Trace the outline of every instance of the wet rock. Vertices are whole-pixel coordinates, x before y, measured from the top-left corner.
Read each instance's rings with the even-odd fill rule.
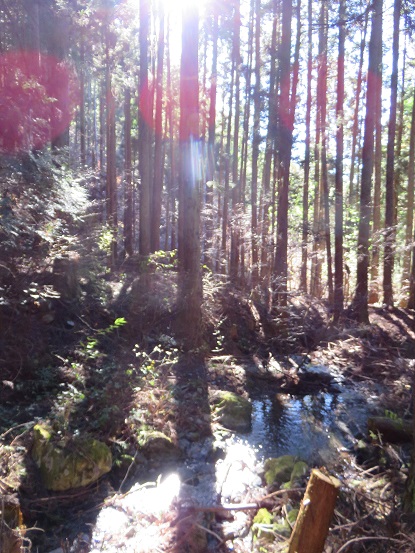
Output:
[[[309,471],[309,468],[307,463],[298,459],[295,463],[292,471],[288,488],[300,487],[303,483],[305,477]]]
[[[289,488],[296,487],[304,477],[308,470],[308,464],[300,460],[296,456],[290,455],[286,455],[276,458],[270,458],[266,460],[264,465],[265,473],[264,477],[267,485],[270,486],[272,485]]]
[[[232,392],[224,391],[215,391],[211,396],[212,412],[215,420],[228,429],[238,432],[247,432],[251,429],[252,405],[250,401]]]
[[[34,443],[32,451],[32,456],[40,470],[43,483],[46,488],[53,491],[62,491],[89,485],[111,470],[112,466],[112,454],[107,445],[89,436],[78,436],[65,440],[57,438],[50,426],[38,424],[34,428]]]
[[[208,454],[207,459],[208,462],[216,463],[217,461],[221,459],[223,460],[226,456],[226,447],[224,443],[220,441],[215,441],[212,445],[211,449]]]
[[[176,446],[170,438],[161,432],[153,430],[140,430],[139,443],[142,452],[148,459],[165,462],[177,460],[181,457],[181,451],[178,446]]]

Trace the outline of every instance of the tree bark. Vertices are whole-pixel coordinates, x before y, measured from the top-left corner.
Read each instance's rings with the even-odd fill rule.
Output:
[[[394,5],[394,24],[393,37],[392,60],[391,89],[390,112],[388,131],[386,174],[385,220],[384,264],[383,281],[383,285],[384,303],[389,306],[393,306],[393,285],[394,253],[396,238],[395,205],[395,143],[397,112],[398,72],[399,50],[399,31],[401,0],[395,0]]]
[[[124,198],[124,246],[125,254],[129,256],[133,254],[133,196],[132,173],[132,161],[131,138],[131,89],[127,86],[125,90],[124,109],[124,124],[125,146],[124,173],[125,173],[124,182],[125,189]]]
[[[411,119],[411,128],[409,154],[408,167],[407,205],[406,222],[406,234],[405,238],[406,248],[404,260],[404,264],[403,277],[408,284],[409,281],[409,296],[408,305],[411,309],[415,309],[415,298],[414,279],[410,277],[411,255],[413,247],[411,249],[411,241],[413,244],[413,236],[414,218],[413,214],[414,204],[415,174],[415,90],[414,88],[413,99],[413,103]],[[411,270],[415,270],[413,266]]]
[[[353,302],[353,308],[359,323],[369,323],[368,308],[368,279],[369,257],[369,245],[370,223],[372,210],[371,201],[372,178],[374,161],[374,136],[377,88],[382,86],[380,68],[382,60],[382,36],[381,29],[383,0],[374,0],[373,5],[371,37],[369,47],[369,62],[366,97],[366,109],[364,135],[364,141],[362,153],[362,168],[360,202],[360,213],[358,239],[357,282],[355,296]]]
[[[182,232],[179,236],[180,299],[181,311],[180,323],[181,331],[186,333],[186,342],[193,347],[199,343],[201,338],[201,305],[203,296],[200,261],[200,197],[202,154],[200,150],[199,131],[199,95],[198,72],[198,29],[199,21],[197,4],[192,4],[184,8],[182,14],[182,50],[180,72],[180,142],[181,148],[180,185],[181,189],[179,211]]]
[[[150,215],[151,211],[150,182],[151,175],[150,168],[151,142],[151,129],[150,125],[152,118],[152,106],[150,96],[148,77],[148,42],[150,19],[150,0],[140,0],[140,32],[139,36],[140,44],[140,109],[139,132],[140,150],[139,167],[141,180],[140,191],[140,209],[139,232],[139,252],[141,256],[145,256],[149,255],[151,248],[151,232]]]
[[[239,135],[240,113],[240,67],[241,63],[240,44],[240,28],[241,24],[240,9],[240,0],[235,0],[234,11],[233,57],[235,68],[235,106],[232,153],[232,183],[233,185],[231,194],[232,206],[231,235],[230,260],[230,278],[233,282],[237,282],[239,267],[239,259],[240,227],[238,219],[238,214],[241,198],[240,193],[241,189],[238,172],[239,150]]]
[[[338,66],[337,75],[337,92],[336,115],[337,124],[336,141],[335,196],[335,275],[334,298],[334,320],[338,321],[343,310],[344,295],[343,286],[343,165],[344,143],[344,68],[345,46],[345,4],[344,0],[339,0],[339,20],[338,24],[339,28]]]
[[[155,125],[154,168],[153,187],[151,199],[152,200],[151,221],[151,250],[154,252],[160,250],[160,234],[161,212],[163,181],[164,171],[163,162],[163,126],[162,122],[163,96],[163,71],[164,49],[164,11],[161,7],[159,18],[159,30],[157,56],[157,69],[155,87],[156,96],[155,113]]]
[[[313,47],[312,32],[312,0],[308,0],[308,43],[307,66],[307,96],[306,105],[305,128],[305,147],[304,170],[304,182],[302,206],[303,207],[302,230],[302,255],[300,281],[300,288],[303,292],[307,293],[307,275],[308,253],[309,217],[309,190],[310,172],[311,150],[310,146],[311,138],[311,115],[312,93],[311,89],[312,81],[312,51]]]

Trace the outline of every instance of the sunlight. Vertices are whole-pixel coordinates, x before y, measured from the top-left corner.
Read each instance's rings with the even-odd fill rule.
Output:
[[[194,5],[194,0],[161,0],[162,7],[165,13],[174,14],[178,14],[180,15],[183,9],[186,9],[190,6]],[[198,0],[199,9],[205,5],[210,1],[208,0]]]

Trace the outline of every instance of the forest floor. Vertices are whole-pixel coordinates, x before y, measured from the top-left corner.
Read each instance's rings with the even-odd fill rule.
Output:
[[[405,309],[370,308],[370,325],[360,325],[345,317],[335,326],[325,304],[308,297],[292,294],[285,314],[269,308],[262,293],[247,293],[206,272],[204,276],[204,325],[200,346],[184,350],[175,334],[177,278],[174,256],[164,253],[153,255],[145,273],[137,259],[128,259],[116,272],[107,271],[102,253],[100,262],[87,239],[74,245],[68,238],[68,250],[74,249],[75,298],[66,300],[54,292],[53,258],[46,260],[43,267],[29,265],[7,286],[0,309],[2,378],[0,384],[0,491],[1,495],[0,546],[2,553],[28,552],[85,553],[94,551],[91,539],[98,514],[109,501],[116,501],[136,483],[145,484],[179,465],[186,479],[196,482],[199,476],[185,465],[190,455],[205,455],[211,468],[221,455],[214,448],[216,436],[230,436],[211,417],[210,394],[216,390],[229,390],[250,399],[283,396],[286,400],[338,394],[331,380],[302,370],[309,365],[330,368],[343,385],[354,386],[374,413],[400,422],[412,418],[412,386],[415,351],[414,313]],[[366,428],[349,427],[344,430],[350,439],[346,447],[339,447],[336,460],[326,461],[317,451],[306,460],[310,467],[323,466],[341,480],[341,489],[325,550],[329,553],[354,552],[407,552],[415,550],[415,517],[401,509],[413,442],[391,444]],[[185,507],[177,501],[163,519],[142,516],[143,528],[160,528],[159,546],[124,551],[218,552],[283,551],[287,538],[273,531],[253,542],[249,529],[256,511],[249,508],[239,533],[225,535],[224,526],[238,518],[238,510],[225,514],[204,505]],[[64,437],[86,432],[110,445],[114,465],[110,473],[88,487],[62,492],[46,491],[31,455],[34,425],[41,420],[51,422]],[[259,460],[256,483],[241,500],[266,508],[278,519],[284,518],[291,506],[300,503],[304,488],[283,492],[265,485]],[[165,452],[149,452],[142,449],[142,437],[148,430],[162,432],[181,455],[180,461],[171,457],[166,465]],[[122,540],[112,550],[122,550]]]
[[[100,309],[87,298],[81,310],[53,299],[53,321],[35,306],[9,320],[10,339],[1,391],[0,482],[2,497],[22,515],[26,528],[23,540],[8,544],[3,530],[3,552],[34,551],[92,552],[89,539],[96,517],[105,502],[138,482],[154,481],[165,469],[162,460],[137,453],[140,428],[150,428],[164,433],[185,450],[213,434],[209,412],[209,392],[216,389],[232,391],[249,398],[262,393],[282,393],[294,398],[312,395],[329,384],[302,374],[301,365],[311,364],[334,368],[348,382],[357,386],[371,382],[380,387],[375,399],[377,413],[401,419],[411,419],[411,388],[415,342],[413,313],[402,309],[371,308],[370,325],[362,326],[346,319],[335,328],[324,305],[303,297],[292,298],[289,317],[278,318],[251,296],[211,280],[206,286],[208,300],[204,307],[206,329],[202,348],[185,353],[173,337],[174,303],[166,292],[175,280],[170,269],[157,272],[145,301],[124,274],[107,280],[107,288],[113,288],[113,299]],[[372,552],[413,551],[415,547],[415,518],[401,509],[412,444],[390,444],[360,428],[353,437],[354,446],[327,468],[341,479],[342,487],[326,548],[327,552],[353,551]],[[33,424],[40,420],[56,420],[70,433],[79,430],[93,434],[111,446],[115,461],[112,473],[87,488],[58,493],[45,491],[30,455]],[[163,537],[157,551],[283,551],[284,540],[280,535],[270,542],[267,536],[248,546],[241,535],[218,543],[223,512],[212,513],[200,521],[200,511],[181,510],[177,505],[165,523],[153,518],[150,523],[163,529]],[[279,495],[263,483],[254,500],[277,515],[282,515],[288,504],[300,501],[303,491],[296,490]],[[201,546],[190,529],[205,527],[209,539]],[[15,357],[27,355],[32,364],[15,364]],[[18,351],[11,337],[26,336]],[[125,318],[127,324],[113,325],[115,319]]]

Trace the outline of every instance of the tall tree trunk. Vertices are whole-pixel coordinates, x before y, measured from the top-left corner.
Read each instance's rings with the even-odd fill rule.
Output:
[[[241,63],[240,44],[240,28],[241,24],[240,9],[240,0],[235,0],[234,9],[233,57],[235,68],[235,103],[234,126],[232,152],[232,178],[233,186],[231,194],[232,204],[231,239],[230,264],[230,279],[235,282],[238,276],[239,263],[240,225],[238,219],[238,214],[240,203],[240,199],[241,189],[238,172],[239,150],[239,133],[240,111],[240,67]]]
[[[344,142],[344,68],[345,46],[345,0],[339,0],[339,20],[338,24],[339,30],[338,63],[337,78],[337,91],[336,114],[337,125],[336,140],[335,197],[335,275],[334,298],[334,320],[338,321],[343,309],[344,296],[343,285],[343,164]]]
[[[117,258],[117,229],[118,225],[117,202],[116,163],[116,130],[115,107],[115,99],[112,88],[112,73],[110,49],[114,39],[109,27],[109,19],[105,29],[105,54],[106,62],[105,70],[106,104],[106,182],[107,222],[112,234],[109,261],[109,268],[114,268]]]
[[[125,89],[124,108],[124,121],[125,148],[124,171],[125,175],[124,182],[125,189],[124,200],[124,246],[125,254],[129,256],[133,254],[133,197],[132,174],[132,161],[131,138],[131,91],[128,85]]]
[[[265,148],[265,155],[262,179],[262,185],[264,198],[263,205],[263,212],[261,260],[261,278],[264,290],[267,290],[269,286],[269,280],[271,268],[269,264],[270,247],[269,224],[269,210],[271,206],[271,172],[274,155],[277,130],[277,113],[278,107],[277,102],[276,87],[277,67],[276,69],[277,47],[278,15],[278,0],[273,0],[273,23],[270,50],[270,67],[268,100],[269,104],[268,124]]]
[[[415,177],[415,88],[414,86],[413,97],[413,102],[411,119],[410,140],[409,151],[408,170],[407,201],[406,214],[405,251],[403,270],[403,282],[406,287],[410,283],[410,301],[408,305],[411,309],[415,309],[415,297],[414,282],[410,282],[411,250],[411,244],[413,240],[414,216],[414,199]]]
[[[361,109],[360,105],[363,74],[363,67],[366,45],[366,38],[369,15],[370,10],[368,8],[365,13],[364,27],[362,31],[362,35],[360,47],[359,68],[358,67],[356,90],[354,95],[355,101],[352,129],[351,163],[349,181],[349,202],[350,206],[356,205],[358,196],[357,192],[358,188],[354,182],[355,176],[355,170],[356,152],[359,134],[359,116]]]
[[[251,0],[255,2],[255,67],[254,71],[255,77],[255,82],[253,95],[254,109],[252,152],[252,173],[251,196],[251,237],[252,259],[252,288],[258,284],[259,275],[258,238],[258,208],[257,204],[258,198],[258,171],[259,149],[261,140],[260,131],[261,99],[260,95],[261,87],[261,67],[260,44],[261,20],[261,4],[260,0]]]
[[[288,203],[290,168],[294,114],[290,99],[290,66],[291,46],[292,0],[282,0],[282,29],[279,62],[279,74],[278,79],[280,91],[278,105],[279,109],[278,126],[278,147],[280,168],[279,177],[277,219],[277,235],[275,265],[275,271],[277,282],[277,302],[280,307],[285,307],[287,303],[288,257]]]
[[[254,2],[251,2],[248,33],[248,42],[247,63],[245,87],[244,115],[243,120],[243,131],[240,164],[241,193],[242,207],[243,214],[247,213],[245,205],[248,161],[249,124],[251,112],[251,81],[252,77],[253,49],[254,24],[255,14],[255,7]],[[242,240],[241,251],[241,269],[242,283],[245,284],[246,270],[245,256],[246,251],[245,246],[246,242]]]
[[[151,198],[152,202],[151,219],[151,251],[157,251],[160,249],[160,233],[161,211],[162,196],[164,169],[162,161],[163,155],[163,125],[162,121],[163,111],[163,71],[164,49],[164,12],[160,2],[159,19],[159,30],[157,56],[156,91],[155,120],[155,135],[154,158],[154,170],[153,189]]]
[[[375,133],[374,185],[373,202],[373,213],[372,236],[372,255],[370,265],[370,284],[369,303],[376,303],[379,299],[379,271],[380,249],[379,245],[381,229],[381,200],[382,178],[382,162],[383,156],[382,133],[382,87],[378,86],[376,90]],[[380,81],[382,78],[382,65],[379,69]],[[382,33],[383,22],[380,31]]]
[[[85,40],[84,31],[85,30],[81,29],[80,43],[80,63],[81,65],[79,74],[80,92],[79,120],[80,126],[80,156],[81,166],[84,168],[86,165],[86,129],[85,106],[86,101],[85,94]]]
[[[397,108],[398,78],[399,44],[399,32],[401,0],[394,0],[394,18],[392,60],[391,89],[390,111],[388,131],[386,174],[385,217],[384,267],[383,278],[383,287],[384,303],[388,306],[393,306],[393,283],[394,253],[396,238],[395,205],[395,140],[396,130]]]
[[[218,37],[219,32],[218,19],[218,7],[215,1],[212,6],[213,12],[212,49],[212,62],[210,82],[208,128],[207,165],[207,182],[205,196],[205,204],[207,210],[205,228],[205,245],[204,249],[206,265],[213,270],[212,254],[213,246],[213,215],[214,211],[213,200],[213,184],[215,177],[215,167],[216,161],[215,150],[216,128],[216,108],[217,86]]]
[[[372,7],[372,25],[369,49],[369,56],[366,101],[366,110],[364,132],[364,140],[362,154],[362,168],[360,202],[360,213],[358,239],[357,274],[357,280],[355,296],[353,302],[353,307],[359,322],[368,323],[369,319],[368,312],[368,279],[369,257],[369,241],[371,212],[371,194],[374,159],[374,136],[377,92],[377,88],[382,86],[380,69],[382,61],[382,16],[383,0],[374,0]]]
[[[304,182],[302,206],[303,206],[302,233],[302,256],[300,282],[300,288],[303,292],[307,293],[307,275],[308,253],[309,216],[309,192],[311,148],[310,150],[311,132],[310,133],[311,124],[311,115],[312,93],[311,89],[312,81],[312,48],[313,44],[312,35],[312,0],[308,0],[308,43],[307,66],[307,96],[306,105],[305,128],[305,147],[304,170]]]
[[[150,123],[152,119],[152,105],[150,95],[148,79],[148,42],[150,19],[150,0],[140,0],[140,32],[139,36],[140,44],[140,71],[139,75],[140,85],[140,109],[139,132],[139,145],[140,151],[139,164],[139,168],[141,180],[140,189],[140,209],[139,232],[139,251],[141,256],[146,256],[150,253],[151,245],[150,206],[151,208],[150,185],[151,174],[150,167],[151,143],[151,136]]]
[[[180,184],[181,190],[179,212],[182,232],[179,237],[180,296],[181,312],[181,328],[186,331],[188,342],[194,347],[201,339],[201,320],[202,284],[200,262],[200,213],[201,155],[199,137],[199,96],[198,73],[198,9],[197,4],[190,4],[182,11],[182,50],[180,72],[180,137],[181,151]]]
[[[324,233],[326,246],[327,266],[327,277],[328,295],[329,303],[333,304],[333,285],[332,262],[331,246],[330,225],[328,172],[327,161],[327,132],[326,128],[327,122],[327,62],[328,18],[328,6],[326,0],[321,0],[320,27],[319,54],[319,70],[317,90],[317,116],[319,121],[321,137],[320,166],[321,189],[323,194],[324,216]]]
[[[233,107],[234,91],[235,69],[235,63],[233,59],[232,64],[230,89],[229,98],[229,109],[226,124],[227,128],[226,137],[226,142],[224,160],[224,188],[222,212],[222,233],[221,244],[222,270],[225,275],[227,271],[227,252],[229,213],[229,206],[230,196],[229,192],[230,186],[230,168],[231,146],[232,138],[231,133],[232,129]]]

